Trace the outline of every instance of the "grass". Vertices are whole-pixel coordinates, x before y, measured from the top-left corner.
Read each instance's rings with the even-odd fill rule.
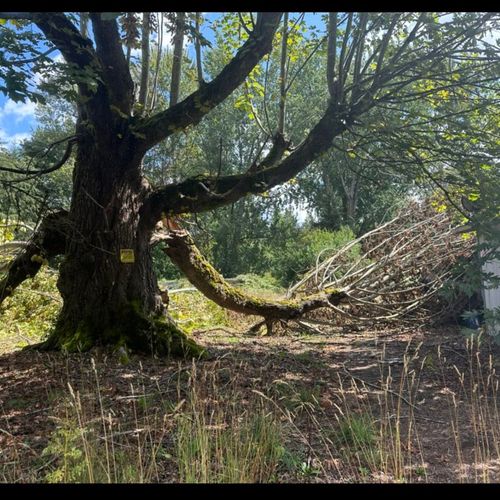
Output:
[[[468,367],[466,371],[453,364],[453,369],[456,384],[453,390],[449,389],[445,392],[450,412],[450,422],[453,433],[457,459],[459,466],[459,481],[491,482],[491,471],[500,466],[500,423],[499,400],[499,380],[493,357],[491,353],[486,360],[481,356],[481,346],[482,340],[481,335],[467,339],[465,349]],[[467,463],[462,436],[465,428],[471,430],[472,442],[469,452],[472,456],[472,465]],[[446,354],[440,349],[438,354],[442,367],[446,360]],[[444,384],[449,379],[442,369],[441,374]],[[464,406],[469,410],[465,419],[463,412]]]
[[[444,477],[456,482],[492,482],[500,478],[500,430],[498,360],[489,354],[480,335],[451,346],[445,343],[435,348],[409,342],[394,365],[386,361],[395,357],[381,350],[375,379],[344,365],[333,367],[311,349],[300,354],[278,346],[273,360],[300,372],[302,379],[286,378],[289,369],[255,387],[251,381],[255,369],[265,371],[257,355],[239,363],[224,356],[218,360],[189,365],[181,365],[167,381],[154,383],[134,364],[122,369],[129,387],[117,398],[102,374],[106,372],[106,356],[92,363],[87,355],[73,358],[81,361],[76,375],[68,362],[66,372],[61,374],[61,361],[47,361],[48,372],[69,383],[50,390],[47,395],[48,417],[53,424],[41,450],[20,436],[8,418],[1,421],[0,434],[9,444],[0,449],[0,482],[271,482],[275,481],[372,482],[425,482]],[[38,274],[34,293],[21,290],[13,296],[3,313],[0,334],[2,341],[11,335],[9,350],[24,342],[17,332],[31,342],[46,327],[58,305],[50,297],[55,287],[53,276]],[[196,293],[187,292],[172,296],[173,315],[189,330],[231,324],[231,316]],[[0,417],[29,412],[32,401],[16,395],[0,402]],[[236,354],[249,345],[243,337],[232,337]],[[446,454],[447,466],[440,465],[432,454]],[[48,303],[52,304],[44,315],[38,314]],[[439,406],[440,414],[436,417],[431,409]],[[441,466],[440,477],[434,469]]]
[[[127,410],[125,414],[117,409],[114,401],[105,396],[102,390],[101,369],[92,358],[90,370],[83,361],[78,372],[78,386],[68,382],[66,390],[54,401],[50,418],[56,424],[43,450],[28,470],[21,468],[18,453],[9,464],[5,462],[0,467],[0,480],[11,482],[86,483],[137,483],[160,482],[166,474],[177,481],[193,483],[249,483],[274,481],[284,449],[281,422],[259,397],[244,400],[234,379],[221,382],[218,373],[225,374],[225,369],[199,370],[195,363],[188,369],[180,369],[175,379],[177,398],[166,398],[160,386],[155,394],[144,385],[130,383],[129,395],[121,397],[127,401]],[[65,377],[68,381],[75,375],[68,372]]]
[[[220,389],[217,378],[207,372],[203,372],[200,379],[195,365],[193,365],[186,411],[179,416],[176,432],[175,447],[179,470],[179,481],[190,483],[259,483],[273,481],[279,461],[284,452],[281,425],[275,414],[267,409],[262,401],[247,402],[247,408],[242,410],[242,406],[238,400],[241,398],[232,382],[226,385],[224,392]]]
[[[232,370],[220,360],[205,364],[179,365],[166,388],[159,384],[151,386],[150,377],[137,369],[126,394],[120,396],[121,406],[103,388],[104,365],[80,358],[80,369],[66,372],[67,387],[49,401],[54,428],[38,458],[28,467],[20,459],[26,445],[19,441],[0,466],[0,481],[113,483],[120,482],[140,482],[241,483],[282,481],[399,482],[425,482],[433,479],[429,466],[428,450],[421,437],[432,427],[432,415],[423,411],[421,388],[427,369],[434,380],[439,368],[439,390],[434,393],[446,404],[449,417],[441,423],[444,429],[451,429],[448,439],[449,465],[448,476],[457,481],[489,482],[495,479],[494,466],[500,462],[500,419],[498,409],[498,377],[495,370],[495,360],[481,355],[480,341],[467,341],[462,354],[468,362],[461,368],[448,360],[444,349],[438,349],[430,365],[421,345],[408,344],[398,369],[380,362],[379,380],[365,383],[351,372],[337,372],[337,383],[329,392],[332,398],[327,405],[324,384],[275,381],[266,393],[245,384],[248,369],[242,364]],[[4,409],[24,407],[17,401],[10,400]],[[13,430],[7,427],[1,431],[8,434]]]

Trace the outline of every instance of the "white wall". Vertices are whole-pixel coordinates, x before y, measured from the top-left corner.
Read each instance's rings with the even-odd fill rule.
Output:
[[[485,282],[482,292],[486,311],[487,310],[493,310],[500,307],[500,287],[494,288],[486,288],[489,284]],[[493,260],[486,261],[482,268],[483,272],[490,273],[496,276],[500,277],[500,260],[496,259],[491,259]],[[500,321],[498,321],[494,324],[490,325],[490,333],[496,335],[500,334]]]

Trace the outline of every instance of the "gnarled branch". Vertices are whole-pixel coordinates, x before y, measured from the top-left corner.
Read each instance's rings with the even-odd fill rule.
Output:
[[[280,320],[290,320],[299,318],[306,313],[319,308],[339,304],[345,296],[342,290],[330,290],[312,295],[302,300],[292,300],[274,301],[266,300],[246,294],[228,283],[203,256],[186,230],[175,230],[169,232],[165,239],[167,245],[164,250],[173,262],[196,288],[208,298],[223,307],[244,314],[262,316],[270,330],[273,322]]]
[[[22,252],[13,260],[8,269],[7,275],[4,279],[0,281],[0,304],[25,280],[36,275],[45,260],[60,254],[64,252],[66,243],[64,224],[68,215],[66,211],[61,211],[49,215],[44,219],[40,226]]]

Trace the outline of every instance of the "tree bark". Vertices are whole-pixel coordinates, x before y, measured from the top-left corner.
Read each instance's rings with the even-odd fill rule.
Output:
[[[45,343],[46,349],[87,350],[95,345],[109,345],[162,355],[200,355],[201,349],[180,330],[168,316],[163,305],[152,265],[152,257],[150,248],[151,224],[142,218],[140,212],[144,197],[149,188],[141,173],[141,159],[123,155],[123,151],[134,150],[129,139],[124,138],[125,144],[114,145],[112,140],[104,141],[103,147],[97,147],[90,137],[81,139],[75,164],[73,198],[68,218],[69,226],[66,241],[65,259],[61,265],[58,286],[63,299],[63,306],[54,331]],[[129,255],[124,259],[123,251]]]

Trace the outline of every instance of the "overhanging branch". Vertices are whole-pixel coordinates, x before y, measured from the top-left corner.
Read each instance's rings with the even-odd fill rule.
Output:
[[[36,170],[20,169],[0,166],[0,171],[28,176],[37,176],[42,175],[53,172],[57,170],[63,166],[68,160],[71,154],[73,148],[78,138],[74,135],[57,142],[50,145],[49,149],[54,145],[61,142],[68,141],[66,149],[61,159],[56,163],[52,166]]]

